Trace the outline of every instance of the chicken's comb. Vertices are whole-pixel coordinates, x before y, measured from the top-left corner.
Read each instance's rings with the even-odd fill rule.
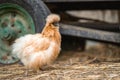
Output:
[[[60,21],[60,16],[56,14],[51,14],[47,16],[46,21],[48,23],[55,23]]]

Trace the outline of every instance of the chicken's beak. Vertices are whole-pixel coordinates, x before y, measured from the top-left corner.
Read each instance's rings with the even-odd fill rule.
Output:
[[[17,63],[23,66],[25,65],[20,61]]]
[[[53,24],[56,26],[59,27],[60,25],[58,22]]]

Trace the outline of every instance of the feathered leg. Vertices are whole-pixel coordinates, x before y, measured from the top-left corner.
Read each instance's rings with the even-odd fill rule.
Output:
[[[25,69],[25,76],[28,76],[29,70],[27,66]]]

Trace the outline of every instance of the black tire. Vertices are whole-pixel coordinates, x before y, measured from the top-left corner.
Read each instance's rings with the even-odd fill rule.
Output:
[[[45,18],[48,17],[46,16],[50,14],[50,12],[46,5],[40,0],[0,0],[0,4],[7,3],[17,4],[18,5],[25,9],[31,16],[33,19],[35,26],[35,32],[37,32],[38,33],[39,31],[40,33],[43,28],[45,24]]]

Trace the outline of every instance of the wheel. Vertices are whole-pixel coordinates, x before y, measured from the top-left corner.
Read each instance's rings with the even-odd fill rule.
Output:
[[[41,31],[43,28],[45,24],[45,19],[50,13],[49,9],[46,6],[41,0],[0,0],[0,63],[3,64],[11,64],[17,62],[18,60],[17,58],[13,58],[11,55],[11,46],[14,40],[19,37],[23,35],[31,33],[32,34],[36,33],[41,32]]]

